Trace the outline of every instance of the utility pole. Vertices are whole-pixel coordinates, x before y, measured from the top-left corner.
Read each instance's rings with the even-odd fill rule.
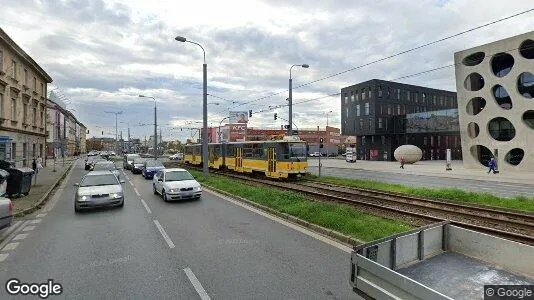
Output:
[[[157,107],[156,100],[153,96],[138,95],[138,97],[145,98],[150,98],[154,100],[154,158],[156,161],[157,157]]]
[[[105,113],[115,114],[116,123],[115,130],[115,149],[116,153],[120,152],[118,150],[118,115],[122,114],[122,111],[116,112],[111,112],[105,111]]]
[[[132,147],[131,143],[130,134],[130,129],[128,126],[128,152],[131,152],[131,145]]]

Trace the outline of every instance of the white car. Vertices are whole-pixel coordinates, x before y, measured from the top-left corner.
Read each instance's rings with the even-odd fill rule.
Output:
[[[171,168],[160,170],[153,176],[153,190],[154,194],[161,195],[164,201],[188,199],[201,199],[202,187],[187,170],[179,168]]]
[[[183,153],[177,153],[172,155],[168,158],[171,160],[182,160],[183,158]]]

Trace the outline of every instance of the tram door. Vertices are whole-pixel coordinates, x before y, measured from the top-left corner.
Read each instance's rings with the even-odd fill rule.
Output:
[[[242,166],[242,153],[243,149],[241,148],[235,148],[235,164],[236,168],[241,168]]]
[[[269,148],[268,148],[267,152],[268,164],[268,171],[271,172],[276,172],[276,149],[273,147]]]

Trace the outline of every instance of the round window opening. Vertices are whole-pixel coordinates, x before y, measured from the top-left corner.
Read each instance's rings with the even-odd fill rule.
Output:
[[[479,134],[480,130],[479,129],[478,123],[477,125],[475,122],[470,122],[467,129],[469,137],[474,138],[476,138]]]
[[[498,117],[493,119],[488,123],[488,127],[489,135],[494,139],[498,141],[508,141],[512,140],[515,136],[515,129],[513,125],[510,121],[502,117]]]
[[[506,162],[514,166],[516,166],[520,164],[523,158],[525,153],[523,149],[519,148],[514,148],[507,153],[504,159]]]
[[[467,76],[464,82],[464,87],[469,91],[477,91],[483,88],[484,86],[484,78],[479,74],[475,72]]]
[[[493,57],[491,61],[491,65],[493,73],[498,77],[504,77],[510,72],[514,65],[514,60],[513,56],[508,53],[498,53],[493,56]]]
[[[518,86],[518,92],[526,98],[530,99],[534,98],[534,74],[533,74],[529,72],[524,72],[519,75],[517,84]]]
[[[499,106],[503,109],[504,109],[508,110],[512,108],[512,102],[511,98],[508,93],[504,87],[500,85],[497,85],[493,87],[493,93],[496,101]]]
[[[482,111],[485,107],[486,106],[486,102],[484,98],[479,97],[475,97],[468,102],[467,107],[467,113],[470,115],[476,115]]]
[[[492,153],[487,147],[480,145],[475,145],[470,148],[470,152],[473,158],[479,162],[482,166],[487,167],[491,158],[494,157]]]
[[[519,50],[520,54],[524,57],[528,59],[534,59],[534,41],[529,39],[528,39],[521,43]]]
[[[483,52],[477,52],[475,53],[470,55],[466,57],[462,60],[462,63],[467,66],[475,66],[479,64],[483,61],[485,57],[485,53]]]

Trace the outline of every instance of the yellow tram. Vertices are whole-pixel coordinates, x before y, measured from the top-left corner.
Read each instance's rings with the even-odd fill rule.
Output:
[[[209,167],[216,169],[227,169],[242,173],[260,173],[270,178],[279,178],[283,179],[296,177],[306,175],[308,166],[306,142],[302,141],[296,137],[292,138],[286,137],[284,140],[266,141],[232,142],[228,143],[211,143],[208,145],[209,159]],[[184,145],[184,162],[193,165],[202,165],[202,159],[201,144]]]

